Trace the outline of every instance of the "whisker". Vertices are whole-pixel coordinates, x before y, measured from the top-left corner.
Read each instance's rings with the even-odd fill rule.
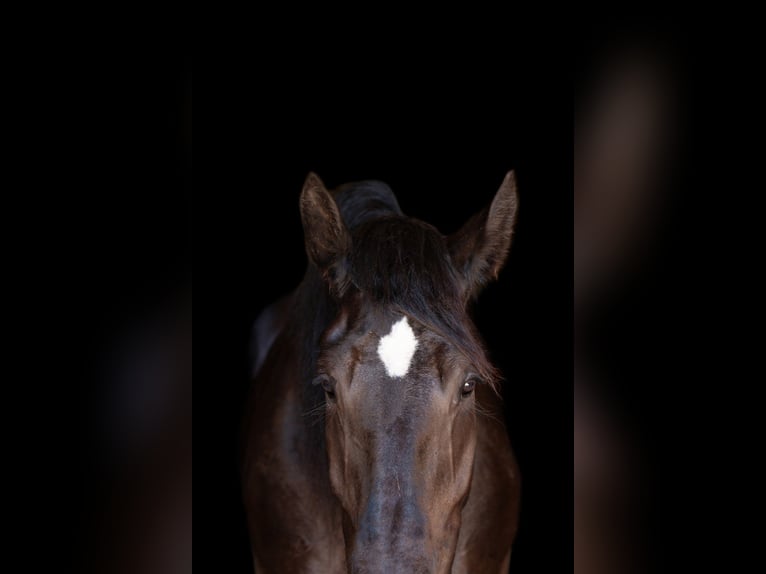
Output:
[[[500,417],[498,413],[494,412],[491,410],[482,406],[478,402],[474,402],[474,410],[477,416],[484,417],[498,423],[503,424],[504,420]]]
[[[314,407],[302,413],[303,417],[311,419],[310,422],[311,425],[317,424],[324,421],[325,416],[327,408],[325,403],[319,403]]]

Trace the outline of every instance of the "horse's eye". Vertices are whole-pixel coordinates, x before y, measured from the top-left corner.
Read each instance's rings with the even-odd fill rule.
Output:
[[[466,397],[473,393],[475,386],[478,381],[475,377],[470,377],[464,381],[461,387],[461,396]]]
[[[320,384],[325,392],[328,398],[333,399],[335,398],[335,379],[328,375],[323,374],[314,379],[313,384],[316,385]]]

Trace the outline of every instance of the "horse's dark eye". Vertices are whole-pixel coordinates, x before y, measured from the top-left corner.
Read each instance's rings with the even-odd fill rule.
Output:
[[[328,375],[319,375],[313,382],[314,385],[321,385],[327,396],[327,397],[332,399],[335,398],[335,379]]]
[[[477,382],[477,378],[471,377],[464,381],[461,387],[461,396],[466,397],[473,393],[475,386]]]

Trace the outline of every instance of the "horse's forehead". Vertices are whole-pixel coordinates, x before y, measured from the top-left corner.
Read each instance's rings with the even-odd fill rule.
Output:
[[[403,316],[392,324],[389,332],[380,338],[377,348],[377,355],[384,367],[388,376],[395,378],[405,377],[409,370],[416,350],[419,344],[418,338],[414,332],[406,316]]]

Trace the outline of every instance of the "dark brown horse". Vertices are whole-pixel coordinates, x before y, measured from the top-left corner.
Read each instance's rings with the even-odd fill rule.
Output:
[[[315,174],[309,174],[299,198],[309,264],[304,280],[292,294],[264,311],[254,327],[255,379],[247,408],[242,477],[256,573],[460,573],[507,572],[517,523],[520,478],[504,425],[497,385],[498,374],[487,359],[466,308],[484,284],[498,274],[508,254],[517,205],[514,175],[509,172],[490,207],[473,217],[454,236],[444,237],[434,227],[403,215],[391,190],[381,182],[350,183],[330,193]]]

